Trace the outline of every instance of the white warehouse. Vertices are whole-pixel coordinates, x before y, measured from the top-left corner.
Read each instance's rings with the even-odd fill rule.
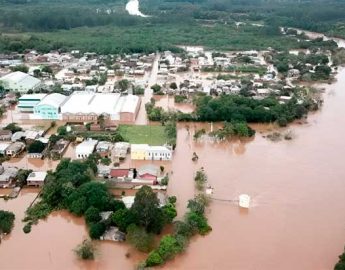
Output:
[[[62,120],[70,122],[97,122],[98,116],[103,115],[106,123],[127,122],[134,122],[140,107],[140,97],[132,95],[121,96],[121,94],[115,93],[98,93],[83,91],[76,91],[66,99],[66,100],[61,106]]]
[[[26,93],[30,90],[34,90],[38,89],[41,85],[41,81],[38,79],[25,73],[18,71],[16,71],[8,74],[0,78],[0,82],[6,90],[16,91],[22,93]]]

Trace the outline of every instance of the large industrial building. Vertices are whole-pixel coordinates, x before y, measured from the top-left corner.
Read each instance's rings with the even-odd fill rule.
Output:
[[[42,100],[36,104],[34,108],[34,112],[35,118],[41,119],[45,119],[56,120],[61,118],[60,111],[61,105],[66,101],[67,97],[61,94],[57,93],[53,93],[53,94],[46,95]]]
[[[18,71],[16,71],[8,74],[0,78],[0,82],[2,85],[6,90],[15,91],[22,93],[26,93],[30,90],[34,90],[38,89],[41,85],[41,81],[38,79],[25,73]]]
[[[99,116],[103,115],[106,123],[110,124],[118,122],[134,122],[140,107],[140,97],[132,95],[121,96],[121,94],[115,93],[98,93],[83,91],[75,91],[72,95],[68,97],[61,107],[62,120],[69,122],[97,122]]]
[[[36,105],[40,103],[47,95],[48,94],[25,94],[19,98],[18,107],[21,112],[33,112]]]

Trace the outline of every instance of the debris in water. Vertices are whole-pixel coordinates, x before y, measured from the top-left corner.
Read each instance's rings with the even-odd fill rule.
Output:
[[[245,194],[241,194],[239,197],[239,206],[245,208],[249,208],[250,202],[251,199],[249,195]]]

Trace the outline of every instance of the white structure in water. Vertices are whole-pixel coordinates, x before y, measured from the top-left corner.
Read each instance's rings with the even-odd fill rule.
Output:
[[[245,194],[241,194],[239,197],[239,206],[245,208],[249,208],[250,203],[251,199],[249,195]]]

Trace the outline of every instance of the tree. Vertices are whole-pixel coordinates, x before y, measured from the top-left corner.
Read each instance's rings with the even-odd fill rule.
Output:
[[[75,252],[77,256],[81,259],[86,260],[93,260],[94,258],[95,249],[91,241],[87,240],[85,240],[76,248]]]
[[[3,233],[7,234],[10,233],[13,227],[15,218],[15,215],[11,212],[0,210],[0,234]]]
[[[130,82],[126,79],[124,79],[119,81],[118,82],[118,87],[120,88],[121,92],[122,92],[126,91],[129,87],[130,86]]]
[[[95,223],[100,221],[101,219],[100,213],[99,209],[96,208],[92,206],[91,206],[86,210],[85,215],[85,219],[87,223]]]
[[[58,135],[63,136],[65,136],[67,134],[67,130],[66,126],[61,126],[59,127],[58,127],[57,131]]]
[[[172,223],[173,219],[177,216],[177,211],[175,205],[171,203],[169,203],[162,207],[162,209],[166,219],[166,223]]]
[[[172,89],[176,90],[178,88],[176,82],[172,82],[172,84],[171,82],[169,87]]]
[[[104,223],[100,222],[98,223],[91,223],[89,226],[89,234],[92,239],[100,239],[100,238],[104,233],[106,229],[106,227]]]
[[[53,72],[52,68],[49,66],[45,66],[42,68],[42,72],[43,72],[47,73],[52,74]]]
[[[35,69],[33,72],[34,77],[38,77],[37,78],[41,76],[41,70],[39,69]]]
[[[45,148],[45,144],[40,141],[34,141],[33,143],[29,145],[28,150],[29,153],[42,153],[42,152]]]
[[[158,233],[162,230],[164,223],[164,215],[163,211],[159,207],[159,202],[156,194],[152,191],[151,187],[147,186],[142,186],[136,194],[134,202],[131,209],[136,218],[136,224],[142,226],[149,232],[153,232]]]
[[[155,84],[151,86],[151,90],[152,89],[154,93],[157,93],[161,91],[161,86],[157,84]]]
[[[29,69],[27,66],[23,65],[19,65],[17,66],[11,67],[11,71],[16,72],[14,71],[19,71],[24,73],[28,73]]]
[[[111,217],[112,223],[113,223],[123,232],[127,232],[127,227],[131,224],[135,223],[136,221],[136,219],[133,213],[129,209],[125,208],[123,209],[121,209],[112,214]]]
[[[165,235],[161,240],[158,248],[158,252],[162,259],[165,260],[173,258],[175,255],[183,250],[183,247],[181,247],[174,236],[170,235]]]
[[[13,133],[20,131],[22,131],[22,128],[16,125],[16,123],[11,123],[9,124],[5,127],[4,128],[5,130],[9,130]]]
[[[151,252],[145,262],[145,266],[148,267],[160,265],[164,263],[163,259],[162,258],[156,250],[155,250]]]
[[[31,170],[19,169],[18,173],[16,177],[16,186],[18,186],[22,187],[27,184],[27,180],[26,182],[28,175],[33,171]]]
[[[127,229],[127,238],[128,242],[134,246],[134,247],[140,251],[144,252],[148,252],[152,249],[154,240],[154,238],[152,234],[146,232],[145,229],[134,224],[131,224]]]

